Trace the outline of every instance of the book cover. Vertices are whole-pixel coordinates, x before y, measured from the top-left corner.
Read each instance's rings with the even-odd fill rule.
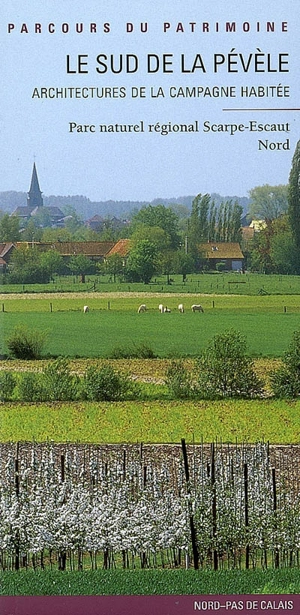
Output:
[[[299,137],[299,10],[295,2],[247,0],[243,3],[202,0],[165,0],[161,3],[130,0],[112,0],[76,2],[3,0],[0,11],[1,86],[0,136],[1,192],[30,192],[42,200],[42,195],[85,195],[91,203],[106,202],[99,216],[113,219],[117,202],[119,219],[129,203],[132,211],[141,204],[175,203],[183,207],[198,195],[222,195],[226,201],[245,197],[257,186],[287,185],[294,153]],[[143,558],[137,545],[135,557],[143,568],[159,569],[162,575],[173,574],[168,568],[189,566],[199,555],[193,551],[194,511],[188,506],[187,532],[192,539],[191,553],[184,552],[173,538],[176,530],[182,541],[183,511],[168,492],[169,476],[176,471],[176,489],[185,488],[187,501],[192,498],[189,472],[214,488],[215,455],[227,456],[228,464],[241,463],[236,446],[229,454],[221,444],[205,449],[200,428],[196,432],[197,452],[191,446],[186,457],[185,432],[181,442],[174,442],[172,432],[165,438],[175,446],[158,454],[147,439],[146,425],[140,423],[138,443],[128,439],[120,451],[96,446],[85,449],[85,443],[72,443],[59,450],[51,442],[51,432],[42,446],[34,439],[29,452],[21,441],[17,449],[2,444],[2,469],[13,468],[14,496],[18,496],[19,472],[24,482],[24,470],[13,464],[30,463],[32,468],[39,458],[44,471],[54,463],[58,483],[51,493],[53,510],[60,499],[60,528],[51,526],[61,544],[57,562],[64,576],[68,547],[61,536],[64,499],[71,484],[79,483],[72,493],[75,518],[64,521],[78,532],[78,518],[87,506],[94,517],[90,538],[84,542],[91,572],[97,567],[97,548],[105,555],[98,567],[109,568],[130,568],[125,536],[130,544],[131,528],[137,543],[151,525],[153,512],[174,530],[171,538],[159,534],[163,555],[157,556],[151,540]],[[211,589],[180,596],[159,594],[160,578],[153,579],[153,595],[131,595],[129,579],[125,596],[110,596],[88,595],[66,596],[58,585],[55,595],[43,596],[43,580],[40,576],[40,596],[1,596],[0,613],[104,613],[128,613],[257,612],[297,613],[300,605],[297,595],[273,596],[266,583],[265,598],[235,587],[223,595]],[[41,479],[34,492],[43,535],[29,525],[27,529],[31,568],[42,568],[44,574],[51,574],[51,546],[46,547],[46,562],[33,548],[34,540],[47,545],[47,541],[41,490],[49,487],[42,470],[35,470]],[[126,522],[128,512],[117,518],[116,507],[130,490],[133,498],[138,485],[152,483],[151,502],[139,499],[139,519],[133,529]],[[7,537],[8,531],[1,536],[3,569],[16,554]],[[91,494],[102,480],[107,489],[105,506],[108,518]],[[246,527],[248,522],[247,495],[247,462],[240,482]],[[258,445],[254,452],[264,468],[270,461],[268,445]],[[64,355],[75,356],[76,339],[70,334],[64,342]],[[72,543],[79,575],[82,571],[80,536]],[[215,545],[207,555],[212,567],[220,565],[222,555]],[[149,298],[145,295],[131,306],[142,313]],[[27,547],[20,543],[17,555],[19,569]],[[240,566],[251,566],[247,549],[241,555]],[[240,254],[234,256],[236,272],[244,270]],[[117,564],[112,558],[114,544],[120,544]],[[77,208],[74,197],[70,196],[70,214]],[[109,310],[113,295],[101,300]],[[113,480],[127,485],[117,491]],[[194,291],[195,310],[200,309],[198,297]],[[273,506],[277,505],[273,474]],[[102,532],[101,550],[95,535]],[[29,204],[34,209],[42,204],[38,200]],[[114,536],[106,544],[105,531]],[[15,203],[22,217],[23,204]],[[52,298],[46,301],[52,314]],[[169,505],[169,517],[162,517]],[[132,520],[138,512],[131,509]],[[189,302],[183,293],[181,302]],[[213,516],[212,533],[217,519]],[[216,504],[213,496],[211,514]],[[7,514],[2,501],[2,515]]]

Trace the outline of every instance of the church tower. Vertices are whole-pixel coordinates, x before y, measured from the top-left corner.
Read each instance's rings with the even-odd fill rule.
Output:
[[[28,194],[27,201],[27,205],[30,209],[34,209],[34,208],[43,206],[43,202],[42,193],[39,186],[39,183],[37,175],[36,166],[34,162],[32,175],[30,188]]]

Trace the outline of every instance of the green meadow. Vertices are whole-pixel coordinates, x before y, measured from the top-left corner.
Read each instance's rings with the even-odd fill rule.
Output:
[[[7,353],[5,340],[14,327],[21,324],[47,332],[47,339],[44,351],[45,355],[56,356],[62,355],[72,357],[106,357],[111,355],[116,348],[144,344],[151,347],[157,357],[197,356],[215,334],[231,328],[237,329],[247,337],[249,353],[253,356],[280,357],[286,348],[294,331],[300,328],[300,297],[296,295],[269,295],[265,296],[243,295],[177,295],[143,294],[139,295],[132,293],[106,295],[94,293],[90,295],[45,294],[0,296],[0,325],[1,335],[0,354],[4,357]],[[158,305],[162,302],[171,309],[171,314],[159,314]],[[191,313],[191,305],[196,302],[203,306],[204,313]],[[146,313],[138,314],[137,310],[140,303],[145,303],[148,309]],[[177,307],[182,301],[185,306],[185,314],[179,314]],[[83,307],[86,303],[90,310],[88,314],[83,314]]]
[[[105,570],[73,572],[32,570],[0,573],[0,595],[154,595],[192,595],[198,596],[210,594],[298,594],[300,590],[299,569],[284,568],[277,570],[235,570],[217,571],[203,570],[199,571],[191,570]]]
[[[178,402],[171,400],[156,384],[163,381],[166,359],[173,357],[197,357],[214,335],[229,329],[237,329],[246,336],[249,354],[256,358],[279,359],[286,350],[293,333],[300,328],[300,296],[295,294],[243,295],[193,295],[149,293],[60,293],[48,295],[44,293],[0,295],[0,324],[1,336],[0,353],[4,358],[8,353],[5,340],[14,327],[21,324],[47,333],[43,357],[67,356],[71,359],[85,357],[85,362],[112,356],[117,349],[131,349],[143,345],[152,349],[157,357],[156,361],[138,360],[125,363],[122,367],[139,380],[147,382],[149,391],[140,400],[112,403],[24,404],[15,402],[3,405],[0,410],[0,437],[1,441],[16,440],[44,440],[48,438],[58,441],[115,442],[178,442],[182,437],[210,442],[216,438],[226,441],[255,441],[263,439],[276,443],[298,443],[300,434],[299,402],[274,401],[270,399],[245,401],[233,400],[229,402]],[[38,369],[38,362],[19,362],[17,366],[10,360],[2,362],[2,368],[14,371]],[[202,303],[205,313],[191,313],[192,303]],[[161,301],[172,310],[170,314],[161,314],[157,308]],[[137,308],[142,302],[147,304],[147,312],[138,315]],[[178,313],[178,305],[181,301],[185,306],[185,314]],[[79,374],[86,368],[83,364],[74,368]],[[90,312],[84,314],[82,308],[87,303]],[[261,373],[265,376],[266,368],[260,367]]]
[[[300,294],[300,280],[299,276],[278,275],[274,274],[270,275],[251,273],[241,274],[234,272],[189,274],[184,282],[181,275],[171,275],[171,283],[167,283],[166,276],[157,276],[147,285],[140,283],[130,283],[119,280],[113,283],[107,275],[100,275],[87,276],[83,284],[77,276],[56,276],[49,284],[29,284],[9,285],[9,275],[2,286],[2,293],[13,293],[18,292],[26,294],[32,292],[37,293],[44,292],[48,293],[57,292],[80,293],[97,291],[105,293],[127,292],[128,291],[138,293],[146,291],[151,293],[166,292],[173,294],[182,293],[190,294],[203,293],[254,295],[267,294]]]

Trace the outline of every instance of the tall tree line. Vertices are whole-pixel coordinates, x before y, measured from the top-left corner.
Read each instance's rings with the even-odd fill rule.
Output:
[[[292,161],[292,165],[289,177],[288,196],[288,211],[294,243],[294,257],[295,267],[297,274],[300,274],[300,140],[298,140]]]
[[[188,231],[189,251],[194,254],[198,253],[198,248],[199,244],[207,242],[240,242],[242,237],[241,232],[241,224],[242,208],[237,202],[228,201],[222,202],[218,209],[209,194],[202,195],[198,194],[193,201]]]

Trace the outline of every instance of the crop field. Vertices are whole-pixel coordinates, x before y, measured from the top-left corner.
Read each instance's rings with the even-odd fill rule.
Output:
[[[247,339],[249,352],[252,356],[280,357],[285,350],[293,332],[300,328],[300,298],[296,295],[242,296],[226,295],[218,296],[204,295],[163,295],[164,302],[171,310],[171,314],[160,314],[158,308],[162,295],[144,293],[138,296],[134,293],[105,295],[96,293],[88,296],[79,294],[71,295],[64,294],[44,295],[0,295],[0,322],[1,336],[0,355],[7,355],[5,340],[10,331],[18,324],[48,332],[45,348],[45,354],[56,356],[63,355],[73,357],[109,357],[116,348],[133,346],[139,344],[149,345],[157,357],[184,356],[197,356],[212,337],[216,334],[232,328],[239,330]],[[203,306],[204,313],[191,313],[191,305],[196,302]],[[146,303],[148,310],[143,314],[137,314],[137,308],[141,302]],[[177,308],[179,301],[185,304],[185,314],[179,314]],[[90,309],[88,314],[83,313],[83,304],[88,304]]]
[[[70,441],[74,442],[113,443],[131,442],[174,443],[179,442],[182,437],[192,440],[209,442],[217,438],[227,442],[254,442],[265,439],[277,444],[300,443],[300,401],[290,402],[282,400],[229,400],[209,402],[174,401],[124,402],[91,402],[45,403],[34,404],[26,403],[7,403],[0,408],[0,441],[44,441],[48,439],[58,442]]]

